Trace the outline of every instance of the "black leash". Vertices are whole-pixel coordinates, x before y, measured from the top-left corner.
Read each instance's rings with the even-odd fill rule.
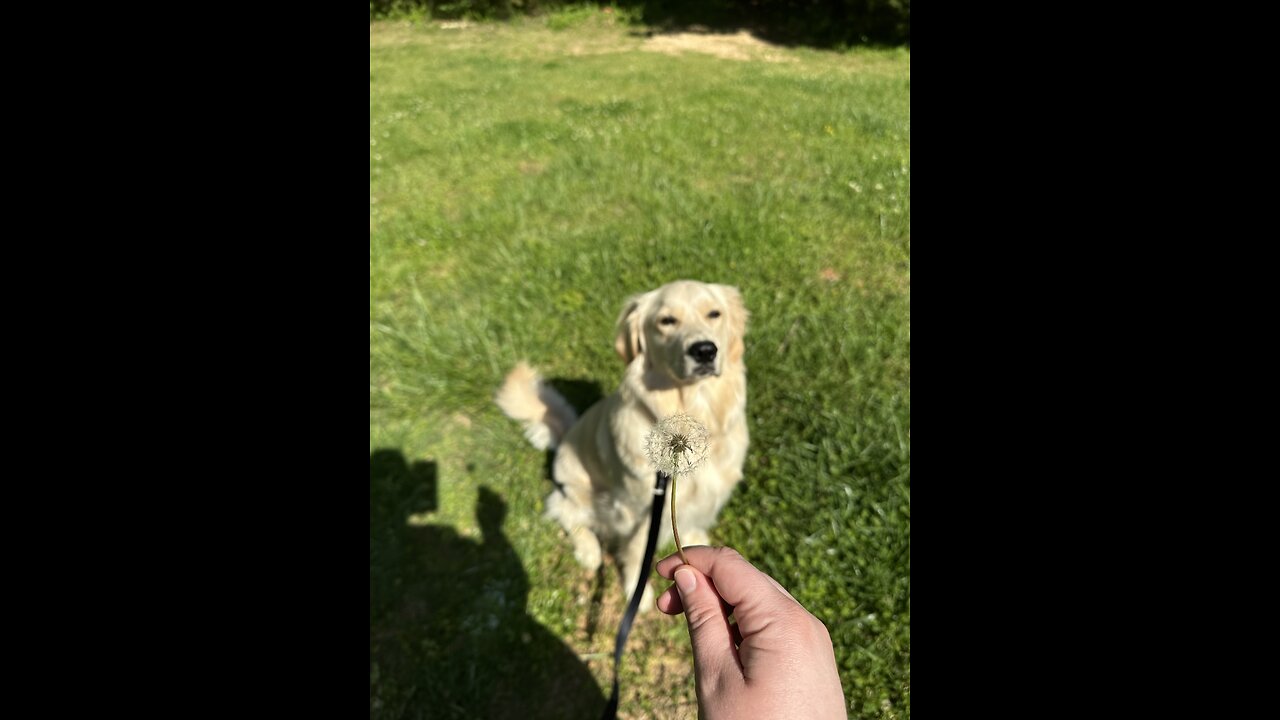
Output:
[[[614,659],[613,686],[612,693],[602,715],[602,720],[614,720],[619,700],[619,689],[618,672],[627,638],[640,603],[645,585],[651,569],[656,548],[657,537],[660,529],[666,489],[670,478],[666,473],[657,472],[653,493],[654,497],[649,532],[641,571],[634,591],[618,632],[615,646]]]

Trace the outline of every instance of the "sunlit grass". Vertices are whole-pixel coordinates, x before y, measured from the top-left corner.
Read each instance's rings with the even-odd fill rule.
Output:
[[[435,505],[410,492],[392,499],[371,495],[371,593],[391,596],[371,610],[371,713],[373,717],[466,717],[479,688],[431,686],[444,651],[429,638],[407,639],[402,622],[423,580],[402,528],[378,529],[389,522],[451,538],[452,547],[480,547],[486,533],[477,515],[484,486],[507,505],[500,529],[519,565],[494,563],[495,572],[527,576],[525,614],[574,651],[606,689],[622,591],[611,574],[593,611],[593,581],[576,564],[558,526],[539,517],[549,488],[544,458],[490,402],[503,375],[518,359],[528,359],[549,377],[595,383],[605,394],[615,389],[622,368],[612,349],[613,324],[626,296],[683,277],[737,285],[753,314],[747,346],[751,443],[744,479],[713,535],[776,577],[830,627],[853,717],[910,717],[910,56],[905,50],[838,53],[768,47],[768,58],[733,60],[693,51],[676,54],[648,51],[645,37],[606,17],[572,18],[556,25],[539,19],[445,29],[428,24],[372,23],[370,30],[370,451],[385,449],[434,466],[437,480]],[[623,716],[674,717],[696,712],[682,621],[651,613],[636,624],[623,678]],[[476,633],[484,629],[459,598],[457,627],[432,632]],[[508,663],[518,663],[529,644],[493,645]],[[462,712],[427,701],[451,696]]]

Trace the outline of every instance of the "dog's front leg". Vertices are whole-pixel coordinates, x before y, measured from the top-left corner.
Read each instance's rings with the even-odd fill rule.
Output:
[[[637,583],[642,574],[647,575],[648,568],[643,567],[643,561],[648,537],[650,521],[646,518],[637,527],[630,538],[623,547],[618,557],[623,585],[628,603],[632,598]],[[650,585],[646,582],[639,608],[639,612],[647,612],[654,604],[654,594]]]

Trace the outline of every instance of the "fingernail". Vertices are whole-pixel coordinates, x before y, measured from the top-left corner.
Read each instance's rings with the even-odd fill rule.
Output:
[[[687,568],[683,567],[674,572],[674,579],[682,596],[686,595],[692,592],[696,587],[697,582],[695,574]]]

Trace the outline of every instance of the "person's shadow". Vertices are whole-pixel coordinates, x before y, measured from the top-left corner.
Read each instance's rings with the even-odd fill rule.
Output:
[[[526,613],[529,583],[520,559],[501,530],[507,504],[488,487],[480,490],[476,513],[483,535],[481,543],[461,536],[451,527],[438,525],[410,526],[408,516],[436,510],[436,463],[416,462],[410,467],[399,450],[379,449],[370,455],[370,718],[596,718],[606,702],[590,671],[572,649]]]

